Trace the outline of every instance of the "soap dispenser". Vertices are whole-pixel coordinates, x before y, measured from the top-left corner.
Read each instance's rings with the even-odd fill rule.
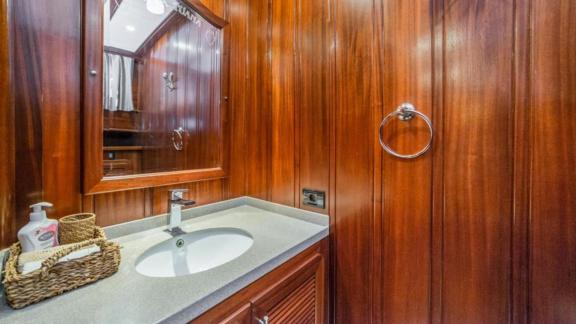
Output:
[[[42,202],[31,205],[32,212],[30,214],[30,222],[18,231],[18,238],[22,248],[22,252],[27,252],[40,250],[56,246],[58,245],[58,221],[47,218],[44,208],[48,207],[52,207],[52,204],[47,202]]]

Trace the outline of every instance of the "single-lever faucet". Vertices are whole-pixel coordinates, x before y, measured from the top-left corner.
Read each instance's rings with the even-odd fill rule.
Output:
[[[179,227],[181,223],[181,210],[182,206],[191,206],[195,204],[195,201],[183,199],[183,193],[189,191],[186,189],[173,189],[169,191],[170,195],[168,203],[169,207],[169,222],[167,231],[173,235],[179,235],[185,232]]]

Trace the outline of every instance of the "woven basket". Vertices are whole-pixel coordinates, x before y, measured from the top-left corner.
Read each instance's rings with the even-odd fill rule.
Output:
[[[18,309],[90,283],[110,276],[118,271],[120,260],[120,246],[116,243],[107,241],[104,233],[101,228],[96,227],[93,232],[92,239],[75,244],[66,249],[61,250],[43,261],[41,268],[26,274],[19,274],[18,269],[18,258],[21,252],[21,247],[18,242],[10,246],[8,259],[5,266],[3,283],[7,301],[12,308]],[[93,253],[84,257],[64,262],[56,263],[60,258],[73,252],[97,244],[100,248],[100,252]]]
[[[59,219],[59,244],[68,244],[80,242],[91,239],[94,235],[95,221],[95,214],[89,213],[83,213],[66,216]]]

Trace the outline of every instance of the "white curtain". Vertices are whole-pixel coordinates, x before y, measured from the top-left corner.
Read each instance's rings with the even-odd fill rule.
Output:
[[[131,58],[111,53],[104,53],[103,103],[104,109],[112,111],[133,111],[134,109],[132,94],[132,89],[134,60]]]

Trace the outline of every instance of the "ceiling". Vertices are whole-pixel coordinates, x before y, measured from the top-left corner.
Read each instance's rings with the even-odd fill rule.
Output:
[[[146,8],[146,0],[123,0],[111,19],[110,18],[110,1],[117,1],[115,0],[106,0],[104,6],[104,45],[121,49],[131,52],[135,52],[165,19],[170,15],[172,9],[166,8],[164,15],[158,15],[150,13]]]

